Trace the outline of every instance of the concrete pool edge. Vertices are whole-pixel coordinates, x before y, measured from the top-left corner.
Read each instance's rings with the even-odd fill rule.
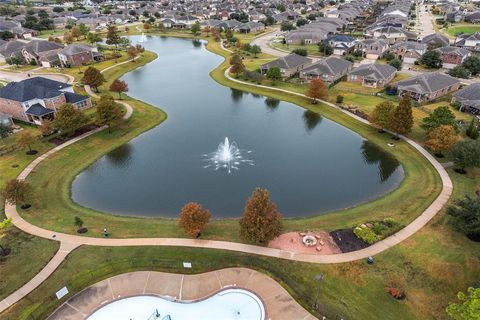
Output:
[[[244,268],[227,268],[209,272],[189,275],[151,271],[142,271],[125,273],[108,278],[94,284],[84,289],[67,300],[49,316],[48,320],[78,320],[87,318],[100,309],[111,303],[134,296],[152,296],[160,298],[173,297],[180,302],[198,302],[209,298],[225,290],[240,289],[249,292],[259,299],[263,306],[265,319],[316,319],[290,296],[288,292],[277,282],[268,276],[255,270]]]

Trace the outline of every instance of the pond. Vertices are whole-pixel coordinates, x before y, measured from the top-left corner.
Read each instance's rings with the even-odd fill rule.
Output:
[[[163,109],[168,115],[166,121],[157,127],[142,134],[128,143],[102,157],[74,179],[71,192],[73,200],[81,205],[102,211],[121,215],[159,217],[176,217],[184,204],[191,201],[198,202],[211,211],[214,217],[239,217],[242,213],[246,200],[257,186],[268,189],[272,199],[285,217],[301,217],[344,208],[375,199],[396,188],[402,181],[404,173],[397,160],[354,132],[330,120],[292,104],[235,90],[219,85],[209,76],[209,72],[222,62],[223,58],[207,51],[203,42],[165,37],[149,37],[143,46],[159,55],[158,59],[141,68],[126,74],[122,79],[128,83],[129,95]],[[133,43],[141,38],[133,36]]]

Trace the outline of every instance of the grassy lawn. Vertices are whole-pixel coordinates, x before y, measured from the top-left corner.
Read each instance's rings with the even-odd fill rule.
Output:
[[[55,37],[62,36],[69,30],[65,29],[57,29],[55,30],[45,30],[41,31],[38,37],[39,38],[48,38],[51,36]]]
[[[480,25],[476,24],[467,24],[461,23],[463,24],[455,24],[445,29],[443,29],[444,32],[451,36],[457,36],[461,34],[469,34],[473,33],[478,32],[480,31]]]
[[[322,56],[320,52],[319,51],[319,46],[315,44],[301,45],[291,45],[285,44],[278,42],[272,43],[272,47],[285,51],[290,52],[296,49],[303,49],[307,50],[309,56]]]
[[[366,265],[363,261],[333,265],[315,265],[217,250],[159,247],[133,247],[117,248],[83,247],[73,252],[52,277],[26,298],[2,315],[2,319],[28,319],[30,314],[39,318],[46,318],[59,304],[53,294],[66,284],[71,295],[88,285],[119,273],[135,270],[152,270],[172,272],[201,272],[231,266],[244,266],[263,271],[284,285],[291,294],[310,311],[315,289],[314,276],[321,272],[325,277],[320,296],[322,314],[332,318],[339,316],[351,319],[446,319],[445,308],[449,301],[454,300],[456,293],[475,283],[480,272],[480,245],[451,230],[445,213],[440,213],[434,220],[408,240],[376,256],[374,265]],[[74,233],[73,218],[80,215],[89,229],[88,236],[99,236],[106,225],[114,237],[153,236],[185,236],[178,229],[176,220],[131,218],[108,215],[78,206],[70,199],[70,184],[75,175],[104,154],[164,120],[166,115],[158,109],[127,97],[135,110],[132,118],[118,127],[110,134],[103,132],[92,136],[61,151],[42,163],[28,179],[36,190],[43,189],[32,198],[33,210],[21,213],[28,221],[59,231]],[[395,148],[387,148],[390,138],[334,109],[321,104],[313,105],[303,98],[235,83],[226,79],[222,74],[227,66],[225,62],[211,72],[212,77],[221,84],[238,89],[287,101],[319,113],[357,132],[396,157],[403,165],[407,176],[399,188],[380,199],[342,211],[303,219],[290,219],[285,221],[285,230],[321,229],[326,230],[349,226],[370,219],[392,217],[403,223],[410,221],[431,203],[440,190],[439,177],[427,161],[405,142],[398,141]],[[0,158],[0,180],[15,176],[32,159],[20,151]],[[211,239],[238,240],[237,222],[233,220],[215,220],[204,236]],[[450,172],[455,185],[454,198],[473,193],[474,187],[480,184],[480,169],[463,176]],[[386,292],[388,286],[394,286],[406,291],[407,299],[401,302],[390,298]],[[106,73],[109,82],[138,64],[125,64]],[[217,43],[210,42],[208,46],[211,51],[225,55]],[[374,105],[373,96],[362,95],[362,105]],[[193,261],[194,269],[190,271],[181,268],[181,261]],[[42,144],[35,148],[44,151],[51,146]],[[22,259],[29,258],[28,252],[39,252],[24,250]],[[11,168],[12,163],[20,164],[19,168]],[[17,262],[20,267],[31,264]],[[10,269],[19,272],[11,263]],[[334,90],[330,95],[336,97]]]

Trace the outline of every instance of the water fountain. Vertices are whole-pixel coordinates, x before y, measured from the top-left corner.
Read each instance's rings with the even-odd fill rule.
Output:
[[[223,168],[230,174],[232,170],[238,170],[240,165],[243,164],[254,165],[254,161],[243,155],[245,154],[250,155],[251,151],[242,150],[238,148],[235,142],[230,143],[227,136],[224,141],[220,143],[216,151],[205,155],[204,156],[209,164],[203,167],[206,168],[213,167],[217,170]]]
[[[141,39],[138,41],[141,43],[143,43],[147,41],[145,34],[145,33],[142,32]]]

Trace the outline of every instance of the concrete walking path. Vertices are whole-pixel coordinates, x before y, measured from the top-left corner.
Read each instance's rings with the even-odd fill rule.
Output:
[[[18,228],[27,233],[44,238],[56,240],[73,248],[81,245],[104,246],[172,246],[206,248],[227,250],[304,262],[327,264],[350,262],[378,254],[402,242],[426,225],[444,206],[452,193],[453,186],[448,174],[441,164],[428,152],[420,145],[406,137],[400,137],[421,153],[433,166],[441,177],[442,189],[439,195],[424,212],[407,226],[395,234],[364,249],[352,252],[329,255],[314,255],[291,252],[283,250],[233,242],[195,239],[171,238],[135,238],[129,239],[93,238],[69,234],[59,233],[38,227],[24,220],[19,214],[15,205],[5,203],[5,213],[7,218],[11,218],[14,225]],[[0,302],[0,313],[8,306],[11,305],[10,301],[16,301],[17,296],[25,295],[32,291],[57,268],[60,262],[54,268],[47,266],[40,273],[44,279],[36,277],[19,290]],[[24,180],[36,167],[40,163],[49,156],[76,142],[106,128],[102,127],[77,137],[43,154],[27,166],[20,174],[17,179]],[[230,77],[227,69],[224,75],[230,80],[245,85],[288,93],[306,98],[303,94],[292,92],[287,90],[248,83]],[[320,101],[368,125],[370,123],[366,120],[350,113],[327,101]],[[63,258],[57,253],[58,258]]]

